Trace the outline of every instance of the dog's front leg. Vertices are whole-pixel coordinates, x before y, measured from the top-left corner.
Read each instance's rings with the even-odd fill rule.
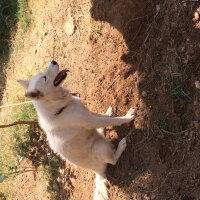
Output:
[[[134,109],[129,109],[129,110],[125,116],[121,117],[113,117],[101,116],[97,116],[91,113],[88,113],[88,115],[81,119],[80,120],[79,122],[83,125],[83,123],[85,127],[90,129],[97,128],[105,127],[110,126],[119,126],[125,123],[131,122],[134,118]]]

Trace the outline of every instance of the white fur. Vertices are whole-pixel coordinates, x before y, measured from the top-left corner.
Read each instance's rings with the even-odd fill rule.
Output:
[[[33,99],[34,106],[38,113],[40,126],[46,132],[48,141],[51,148],[62,156],[62,158],[74,164],[83,168],[92,169],[97,174],[96,179],[96,187],[94,197],[95,200],[104,200],[108,199],[106,184],[105,171],[107,163],[115,165],[117,161],[126,147],[126,142],[125,138],[121,140],[116,151],[113,150],[112,146],[109,142],[103,135],[104,127],[109,126],[118,126],[125,123],[131,122],[134,118],[134,109],[130,109],[124,117],[108,117],[112,114],[112,110],[110,107],[105,115],[96,114],[91,112],[84,106],[79,98],[71,95],[68,91],[60,86],[56,87],[53,85],[53,81],[58,73],[59,69],[58,65],[51,63],[45,72],[36,75],[29,81],[19,81],[27,90],[26,96]],[[56,111],[65,106],[66,107],[60,114],[56,115]],[[40,94],[37,97],[32,94]]]
[[[109,199],[108,196],[106,184],[107,180],[104,176],[100,176],[99,174],[96,174],[96,178],[95,183],[96,185],[94,193],[94,200],[107,200]]]

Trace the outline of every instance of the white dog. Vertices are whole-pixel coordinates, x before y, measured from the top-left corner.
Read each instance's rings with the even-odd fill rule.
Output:
[[[84,106],[79,98],[71,95],[69,91],[59,86],[62,81],[66,78],[68,70],[63,70],[59,72],[59,65],[54,61],[52,61],[47,69],[42,73],[37,74],[29,80],[19,80],[18,82],[27,89],[25,96],[32,99],[34,106],[38,113],[40,126],[46,132],[48,141],[51,148],[56,152],[60,154],[62,158],[73,164],[83,168],[92,169],[96,174],[96,188],[94,194],[94,200],[106,200],[108,197],[106,186],[106,182],[105,171],[107,163],[115,165],[117,161],[126,147],[126,139],[124,138],[119,142],[117,150],[113,150],[112,145],[104,136],[104,127],[109,126],[118,126],[122,124],[130,122],[134,119],[134,110],[131,108],[124,117],[108,117],[112,114],[112,110],[110,107],[105,115],[96,114],[91,112]]]

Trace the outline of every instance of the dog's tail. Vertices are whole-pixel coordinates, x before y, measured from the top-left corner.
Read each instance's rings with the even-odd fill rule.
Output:
[[[108,196],[106,184],[107,180],[105,177],[98,174],[96,174],[96,185],[94,193],[94,200],[107,200],[109,199]]]

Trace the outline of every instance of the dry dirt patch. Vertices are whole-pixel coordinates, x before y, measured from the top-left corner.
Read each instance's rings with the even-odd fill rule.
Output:
[[[102,113],[111,105],[114,109],[114,115],[124,115],[129,107],[135,107],[137,116],[134,123],[120,127],[108,128],[106,136],[117,141],[128,134],[128,145],[127,149],[116,166],[108,166],[108,175],[110,196],[112,200],[121,199],[125,200],[136,199],[179,199],[184,200],[199,199],[200,192],[199,165],[200,146],[199,137],[199,93],[194,84],[199,78],[200,54],[199,37],[199,30],[192,19],[199,5],[194,1],[145,1],[129,0],[125,1],[119,0],[103,1],[76,1],[58,0],[53,2],[45,1],[38,8],[36,3],[30,2],[35,18],[35,25],[29,38],[25,39],[25,53],[20,54],[20,58],[15,64],[24,66],[28,64],[32,67],[37,66],[40,70],[52,59],[57,60],[61,67],[66,67],[70,69],[69,82],[65,85],[73,92],[78,92],[86,105],[93,111]],[[63,199],[63,190],[67,193],[68,199],[92,200],[94,176],[92,173],[66,164],[66,171],[70,169],[69,187],[65,188],[66,178],[59,180],[59,185],[55,188],[61,199]]]

